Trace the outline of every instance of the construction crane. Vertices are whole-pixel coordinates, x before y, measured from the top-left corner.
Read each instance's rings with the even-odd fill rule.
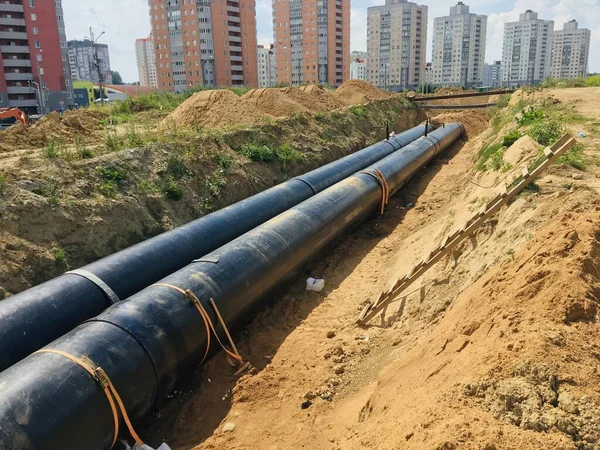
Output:
[[[17,108],[0,108],[0,120],[13,117],[20,123],[26,126],[28,125],[28,118],[25,112]]]

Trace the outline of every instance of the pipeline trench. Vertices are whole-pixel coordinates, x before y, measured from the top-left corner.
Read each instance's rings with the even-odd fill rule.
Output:
[[[361,310],[494,195],[494,188],[533,157],[537,149],[524,136],[504,155],[515,163],[507,174],[499,171],[476,172],[473,167],[481,148],[502,133],[488,129],[488,111],[476,109],[465,111],[433,111],[432,124],[463,122],[467,135],[433,160],[392,196],[382,216],[371,214],[335,246],[319,250],[320,259],[299,266],[285,287],[267,289],[273,279],[250,276],[229,294],[234,299],[267,293],[259,308],[248,306],[240,316],[226,303],[217,303],[226,320],[247,326],[232,327],[235,346],[253,368],[237,377],[221,350],[199,367],[203,346],[188,347],[199,327],[197,319],[178,320],[176,327],[161,319],[157,325],[175,337],[164,352],[143,337],[152,364],[137,363],[137,351],[129,351],[127,367],[115,360],[120,352],[133,347],[120,332],[106,332],[108,322],[128,326],[123,320],[130,312],[141,315],[140,323],[128,329],[132,337],[147,328],[144,317],[153,312],[135,299],[86,323],[56,348],[82,349],[86,336],[102,336],[89,357],[102,359],[100,348],[113,355],[105,360],[108,374],[118,367],[131,382],[118,384],[142,441],[155,448],[165,441],[172,449],[310,448],[323,449],[393,448],[515,448],[583,448],[594,439],[597,397],[593,387],[593,352],[585,350],[579,355],[577,386],[562,382],[575,366],[560,367],[566,353],[597,337],[593,327],[593,304],[585,292],[600,282],[588,268],[596,264],[595,236],[599,201],[594,189],[565,187],[574,170],[557,165],[536,184],[540,189],[520,195],[426,274],[415,291],[394,303],[383,316],[362,327],[355,325]],[[95,385],[72,370],[69,376],[76,376],[82,404],[72,411],[99,411],[89,435],[103,436],[99,429],[110,430],[110,418],[102,392],[86,397]],[[38,355],[27,359],[25,386],[36,374],[36,361],[47,361],[46,369],[58,374],[69,364],[57,355]],[[166,286],[142,290],[161,297],[169,305],[164,316],[189,307],[179,293]],[[554,406],[523,408],[517,402],[531,402],[548,387],[558,396]],[[326,287],[321,293],[304,290],[307,277],[324,278]],[[198,263],[206,266],[227,262],[226,251],[220,250]],[[47,387],[34,394],[50,407],[61,399],[42,398],[50,387],[57,385],[49,374]],[[359,184],[373,182],[373,199],[381,196],[376,180],[365,173]],[[552,424],[552,416],[573,424],[570,432]],[[31,434],[60,440],[60,429]],[[289,260],[305,261],[306,255],[295,246]],[[573,294],[563,301],[553,300],[567,285]],[[507,409],[506,396],[518,399],[514,410]],[[161,282],[184,287],[181,277]],[[303,212],[327,211],[327,201],[320,206]],[[21,399],[0,402],[5,410]],[[0,436],[6,436],[6,422],[0,421]],[[343,194],[329,206],[342,207]],[[580,421],[573,420],[575,408],[583,413]],[[526,427],[538,416],[537,429]],[[245,245],[243,240],[232,247],[237,252]],[[96,448],[85,437],[83,447]],[[249,234],[259,238],[260,226]],[[291,218],[283,214],[277,226]],[[195,354],[188,364],[185,353]],[[63,416],[58,414],[53,423],[60,423]],[[565,307],[565,324],[559,324]],[[582,266],[582,255],[591,259]],[[158,390],[151,380],[160,379]],[[554,348],[545,342],[560,342]]]

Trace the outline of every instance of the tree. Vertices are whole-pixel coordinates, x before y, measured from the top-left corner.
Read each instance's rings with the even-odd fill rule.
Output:
[[[110,71],[110,72],[112,79],[112,84],[115,85],[122,85],[124,84],[121,76],[118,71]]]

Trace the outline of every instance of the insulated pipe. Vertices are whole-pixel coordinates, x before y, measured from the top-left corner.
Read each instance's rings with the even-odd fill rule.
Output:
[[[83,267],[86,276],[67,273],[0,302],[0,372],[33,352],[66,333],[85,320],[99,314],[112,304],[130,296],[252,229],[292,207],[412,142],[425,134],[425,126],[421,125],[411,129],[274,187],[194,221],[106,257]]]
[[[382,189],[377,180],[369,174],[359,172],[209,254],[205,260],[191,264],[161,281],[194,292],[211,316],[213,323],[218,323],[208,301],[214,299],[228,328],[233,331],[246,323],[256,311],[272,300],[271,294],[294,278],[375,210],[381,203]],[[153,406],[171,392],[179,378],[203,360],[207,344],[205,325],[195,307],[177,290],[161,286],[150,286],[127,300],[113,306],[99,316],[82,324],[47,347],[78,357],[86,356],[107,373],[120,395],[131,419],[136,422],[149,412]],[[0,374],[0,447],[15,449],[35,448],[40,450],[63,448],[85,450],[110,448],[114,431],[112,413],[104,393],[88,373],[63,356],[50,353],[35,353]],[[391,191],[395,191],[440,152],[457,140],[464,132],[461,124],[449,124],[371,166],[383,173]]]

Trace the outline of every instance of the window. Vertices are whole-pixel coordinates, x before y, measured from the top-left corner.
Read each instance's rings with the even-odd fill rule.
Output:
[[[31,15],[31,20],[33,21],[37,21],[37,14],[33,13]]]
[[[35,0],[29,0],[29,3],[30,7],[34,7],[35,5]]]
[[[35,44],[35,48],[39,48],[37,49],[41,48],[41,46],[40,41],[37,41],[36,39]]]
[[[39,29],[36,27],[32,27],[32,31],[34,35],[39,35]]]

